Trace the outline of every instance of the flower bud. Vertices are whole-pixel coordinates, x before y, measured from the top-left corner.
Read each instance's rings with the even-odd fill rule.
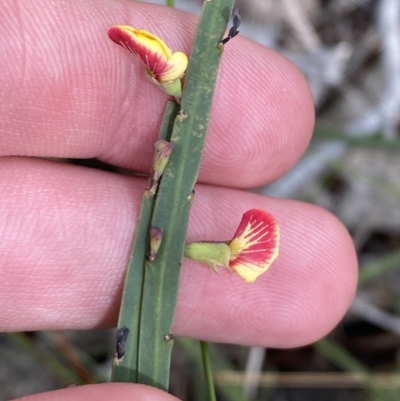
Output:
[[[150,178],[150,183],[148,191],[148,194],[150,198],[154,196],[156,192],[158,186],[159,180],[163,173],[168,162],[173,149],[173,145],[165,140],[160,139],[154,142],[154,150],[152,166],[152,170]]]
[[[163,230],[160,228],[156,227],[152,227],[150,230],[150,250],[147,258],[150,263],[153,263],[155,259],[157,253],[160,247],[162,239],[163,234]]]

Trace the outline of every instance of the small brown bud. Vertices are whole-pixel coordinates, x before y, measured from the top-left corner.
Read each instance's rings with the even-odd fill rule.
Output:
[[[149,197],[153,197],[155,195],[158,185],[160,179],[164,171],[169,159],[173,149],[173,145],[165,140],[160,139],[154,142],[154,153],[153,157],[152,170],[150,178],[150,183],[148,191]]]
[[[163,234],[163,230],[160,228],[156,227],[152,227],[150,230],[150,250],[147,258],[150,263],[153,263],[155,259],[157,253],[160,247],[162,239]]]

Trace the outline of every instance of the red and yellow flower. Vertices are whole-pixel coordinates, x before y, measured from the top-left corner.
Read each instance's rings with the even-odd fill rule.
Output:
[[[151,81],[168,94],[180,99],[181,95],[181,84],[180,79],[185,73],[188,63],[188,58],[183,52],[179,52],[172,53],[168,46],[159,38],[151,33],[144,30],[138,29],[125,25],[118,25],[110,28],[108,32],[109,36],[112,40],[140,58],[144,64],[146,72]]]
[[[195,242],[186,246],[185,251],[185,256],[192,259],[199,261],[208,265],[216,271],[218,267],[226,267],[234,270],[247,282],[253,282],[268,269],[278,256],[279,244],[279,227],[275,218],[269,213],[260,209],[253,209],[248,211],[244,214],[237,230],[232,240],[228,242]]]

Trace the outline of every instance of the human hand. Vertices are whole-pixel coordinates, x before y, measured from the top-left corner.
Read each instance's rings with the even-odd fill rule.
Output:
[[[0,77],[0,144],[1,232],[0,331],[98,328],[116,325],[124,276],[141,200],[147,180],[44,160],[38,157],[97,158],[110,164],[142,172],[150,171],[152,144],[157,135],[167,97],[149,83],[138,60],[108,39],[107,29],[114,24],[127,24],[151,31],[165,40],[172,49],[189,53],[197,19],[177,10],[129,1],[63,0],[54,3],[42,0],[19,2],[5,0],[0,11],[2,73]],[[224,240],[232,235],[243,212],[252,208],[266,209],[276,216],[281,230],[280,255],[269,271],[252,284],[247,284],[236,275],[224,270],[219,277],[202,265],[184,259],[181,286],[173,333],[208,340],[271,347],[295,347],[315,341],[333,328],[345,313],[354,294],[357,275],[355,254],[350,237],[342,224],[327,212],[315,206],[288,200],[268,198],[239,190],[271,182],[292,167],[306,150],[312,132],[314,109],[308,86],[301,74],[287,61],[272,51],[239,36],[227,44],[222,61],[210,128],[189,226],[188,240]],[[171,395],[139,385],[114,383],[73,388],[28,397],[29,400],[98,399],[173,400]]]

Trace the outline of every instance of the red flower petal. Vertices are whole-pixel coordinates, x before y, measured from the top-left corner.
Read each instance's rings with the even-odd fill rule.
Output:
[[[161,39],[147,31],[136,29],[132,27],[123,25],[118,25],[110,28],[108,32],[109,36],[113,41],[139,57],[146,67],[149,75],[157,81],[161,83],[175,80],[180,78],[186,69],[188,61],[186,55],[180,51],[173,54],[166,44]]]
[[[252,209],[245,213],[233,239],[229,244],[232,253],[229,266],[248,282],[254,282],[256,278],[267,270],[278,255],[279,239],[279,228],[276,219],[269,213],[260,209]]]

